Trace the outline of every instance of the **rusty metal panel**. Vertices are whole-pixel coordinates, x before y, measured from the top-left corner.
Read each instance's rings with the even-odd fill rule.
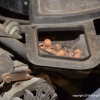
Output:
[[[59,68],[70,69],[81,70],[90,69],[96,67],[100,62],[100,56],[99,58],[100,53],[100,49],[97,37],[95,31],[94,26],[91,20],[89,21],[88,21],[81,23],[82,22],[78,23],[62,24],[62,27],[61,25],[57,25],[55,26],[54,24],[50,25],[41,25],[35,28],[27,27],[26,28],[26,42],[27,56],[29,61],[34,64],[42,66],[49,66],[49,68],[56,67],[54,68]],[[88,45],[91,55],[89,58],[83,61],[76,61],[65,59],[59,59],[43,57],[39,56],[38,47],[37,29],[42,28],[52,28],[52,30],[55,30],[55,28],[60,28],[60,29],[64,27],[71,27],[74,26],[83,26],[85,30],[86,40],[88,43]]]

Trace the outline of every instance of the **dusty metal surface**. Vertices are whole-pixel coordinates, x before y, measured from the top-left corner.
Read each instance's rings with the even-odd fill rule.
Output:
[[[21,33],[21,28],[19,23],[14,20],[7,20],[7,21],[3,23],[5,24],[0,24],[0,43],[1,43],[10,49],[15,52],[17,52],[17,54],[22,56],[23,58],[27,59],[25,51],[25,46],[19,41],[16,39],[22,39],[22,37],[20,33]]]
[[[5,73],[1,75],[1,78],[3,82],[7,83],[11,83],[13,81],[19,81],[28,80],[34,77],[32,76],[30,76],[29,73],[31,73],[31,70],[29,69],[25,70],[14,71],[9,73]]]
[[[49,76],[50,75],[44,74],[46,73],[42,73],[37,76],[38,77],[43,79],[49,84],[56,90],[56,87],[52,82]]]
[[[29,14],[31,15],[29,15],[31,23],[38,24],[46,24],[51,23],[49,24],[56,23],[67,23],[86,20],[97,18],[100,16],[100,1],[98,0],[82,0],[84,1],[80,0],[30,0],[30,4],[29,8],[30,6],[29,12],[30,12]]]
[[[35,28],[27,27],[26,28],[26,42],[27,56],[29,61],[34,64],[42,66],[49,66],[49,68],[55,67],[56,68],[73,69],[78,70],[82,70],[89,69],[93,68],[99,64],[100,59],[99,54],[100,56],[100,49],[98,41],[92,20],[89,21],[77,23],[63,24],[57,25],[55,26],[54,24],[50,25],[46,24],[48,25],[41,25]],[[39,56],[38,47],[38,46],[37,29],[42,28],[52,28],[52,31],[56,29],[57,28],[59,28],[59,30],[63,28],[64,27],[68,28],[75,27],[75,26],[79,27],[83,27],[85,31],[85,33],[87,44],[89,48],[91,55],[90,57],[83,61],[78,61],[63,59],[58,58],[56,59],[49,57],[51,58],[47,57],[43,57]],[[95,52],[96,50],[96,54]]]
[[[33,95],[29,90],[25,90],[24,99],[25,100],[32,100],[30,99],[35,100],[56,100],[57,96],[56,92],[51,98],[50,93],[50,89],[48,88],[47,92],[45,94],[43,93],[42,92],[40,89],[36,89],[36,95]],[[19,100],[23,100],[17,97],[16,97],[11,100],[17,100],[15,99]]]
[[[5,99],[10,100],[12,99],[10,98],[18,97],[22,96],[25,92],[24,93],[25,89],[26,89],[30,91],[36,91],[37,87],[38,88],[45,93],[47,93],[45,92],[49,89],[48,88],[50,89],[49,94],[49,95],[53,96],[51,95],[54,95],[55,92],[53,88],[52,87],[52,86],[48,85],[50,84],[47,84],[45,80],[38,78],[35,77],[30,80],[22,82],[19,82],[12,86],[14,87],[10,88],[12,89],[7,92],[6,91],[2,97],[0,97],[0,100],[7,100]]]
[[[8,34],[10,35],[19,37],[20,40],[22,38],[20,34],[21,34],[21,28],[19,23],[13,20],[14,21],[6,21],[2,26],[2,30],[3,30]]]
[[[20,56],[24,58],[25,59],[27,59],[26,54],[26,50],[24,44],[23,46],[23,42],[22,44],[19,40],[12,38],[4,37],[0,37],[0,43],[4,45],[16,53]]]
[[[79,12],[91,10],[99,8],[100,3],[99,0],[83,0],[85,1],[77,0],[66,0],[68,1],[64,0],[38,0],[39,10],[40,13],[47,14],[52,14],[50,13],[55,14],[67,14]]]
[[[67,80],[62,77],[58,77],[60,78],[52,79],[52,81],[53,83],[62,88],[69,94],[72,95],[77,94],[75,95],[82,94],[83,94],[81,90],[73,85],[73,83],[71,83],[71,82]],[[80,100],[80,97],[76,97],[78,98],[75,98],[75,100]],[[84,100],[84,98],[81,98],[81,100]],[[73,90],[73,91],[72,92],[72,90]]]
[[[14,69],[15,71],[24,70],[28,70],[29,66],[28,65],[21,62],[17,60],[12,61],[14,62]]]
[[[90,74],[92,69],[86,70],[74,70],[70,69],[62,70],[62,68],[55,68],[51,69],[48,67],[42,67],[41,69],[41,66],[37,68],[39,73],[46,71],[46,72],[50,73],[57,73],[61,74],[66,77],[73,79],[81,79],[85,78]],[[35,70],[34,69],[34,71],[35,71]],[[49,72],[48,71],[49,69]]]
[[[5,37],[10,38],[21,39],[23,37],[16,35],[17,36],[7,34],[5,31],[0,28],[0,37]]]
[[[22,14],[28,15],[29,9],[29,0],[16,0],[18,1],[10,0],[1,0],[0,3],[0,7],[2,7],[13,12],[19,13]],[[27,2],[27,6],[26,3],[25,2]]]
[[[9,56],[9,55],[3,53],[1,54],[0,55],[0,77],[3,73],[7,73],[9,71],[10,72],[14,70],[14,66],[13,62]],[[1,82],[1,77],[0,80]]]
[[[0,44],[3,49],[11,52],[4,52],[0,48],[0,100],[24,100],[22,99],[29,100],[56,100],[57,95],[55,91],[63,90],[65,92],[65,96],[69,96],[83,94],[82,86],[84,79],[82,79],[86,77],[91,73],[89,72],[98,74],[99,72],[98,68],[94,68],[100,64],[100,46],[94,25],[94,19],[100,17],[100,1],[98,0],[41,0],[30,0],[31,2],[29,6],[29,0],[18,0],[18,2],[11,0],[6,0],[8,1],[1,0],[1,2],[7,4],[6,7],[12,11],[28,15],[28,7],[30,7],[29,12],[29,19],[31,24],[27,23],[27,21],[21,20],[13,20],[11,18],[0,16]],[[58,43],[63,50],[63,46],[69,49],[72,47],[76,47],[73,50],[79,49],[85,55],[83,60],[83,54],[81,58],[61,57],[57,55],[52,56],[46,52],[42,51],[43,55],[40,53],[41,51],[38,46],[38,45],[42,40],[42,44],[46,38],[50,39],[52,40],[52,46]],[[60,91],[61,100],[66,100],[62,98],[64,93]],[[16,14],[15,17],[19,18],[21,16]],[[53,40],[51,39],[52,36],[57,39]],[[14,7],[16,3],[21,4]],[[9,12],[9,16],[13,16],[13,14],[10,13]],[[80,98],[75,98],[75,100],[80,100]],[[22,27],[18,22],[24,25]],[[26,18],[22,15],[22,19]],[[46,37],[47,33],[50,34]],[[44,31],[46,35],[44,37]],[[39,76],[41,78],[35,78]],[[87,86],[87,83],[83,86]],[[73,31],[73,34],[70,33]],[[64,35],[61,33],[64,32]],[[29,73],[32,71],[30,75]],[[99,81],[97,85],[100,83]],[[98,80],[100,81],[99,77]],[[77,79],[77,83],[76,80],[74,80]],[[5,16],[5,11],[4,14]]]

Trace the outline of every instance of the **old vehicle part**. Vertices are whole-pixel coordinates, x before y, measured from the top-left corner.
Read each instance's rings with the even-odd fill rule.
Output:
[[[33,71],[34,74],[37,73],[38,70],[38,73],[43,73],[47,72],[47,74],[50,73],[58,73],[64,76],[65,77],[67,77],[73,79],[83,79],[87,77],[91,72],[92,69],[86,70],[74,70],[70,69],[62,70],[62,68],[53,68],[45,67],[45,66],[41,68],[41,66],[34,66],[34,73]],[[48,72],[48,70],[49,70],[49,71]]]
[[[19,23],[15,21],[6,21],[3,25],[3,30],[10,35],[12,35],[17,36],[15,35],[22,37],[20,36],[21,32],[21,28]]]
[[[19,39],[23,38],[19,35],[13,36],[15,35],[10,35],[5,32],[3,32],[5,31],[1,29],[1,26],[0,29],[0,37],[6,37]]]
[[[27,70],[29,66],[28,65],[21,62],[17,60],[15,60],[13,61],[14,65],[14,69],[15,71],[22,70]]]
[[[25,90],[24,99],[25,100],[31,100],[29,99],[36,100],[56,100],[57,96],[57,94],[54,94],[51,98],[50,95],[50,91],[49,87],[47,91],[44,95],[44,92],[43,94],[41,90],[37,89],[36,90],[36,95],[33,95],[29,90]],[[23,100],[21,99],[17,97],[18,98],[14,98],[11,100],[17,100],[15,99]]]
[[[8,54],[2,53],[0,55],[0,77],[3,73],[12,72],[14,70],[14,66],[13,62]],[[1,81],[1,76],[0,78],[0,83]]]
[[[19,40],[20,39],[23,37],[19,34],[21,34],[21,28],[19,23],[13,20],[14,21],[6,21],[4,24],[0,24],[0,28],[6,32],[8,34],[12,36],[16,36]]]
[[[100,62],[100,57],[98,56],[100,53],[99,43],[95,32],[94,26],[91,20],[88,21],[84,22],[83,22],[64,24],[61,26],[57,24],[56,26],[53,24],[47,25],[49,24],[42,26],[44,25],[41,25],[35,28],[32,28],[28,26],[27,28],[26,26],[26,47],[28,60],[32,63],[37,65],[44,66],[49,66],[49,68],[52,67],[68,69],[82,70],[94,68],[96,66],[100,63],[99,60]],[[80,30],[84,29],[84,33],[86,38],[85,40],[88,47],[87,47],[88,49],[87,53],[90,55],[88,56],[83,60],[79,59],[80,60],[76,59],[77,60],[73,59],[65,59],[58,57],[55,58],[50,56],[51,57],[41,56],[39,55],[38,44],[38,36],[37,36],[39,31],[42,32],[63,31],[61,32],[66,31],[66,32],[71,30],[75,31],[76,30]],[[82,48],[86,48],[86,46],[84,47]],[[94,52],[97,51],[96,53]],[[62,42],[64,42],[63,40]]]
[[[56,88],[57,87],[53,85],[51,80],[49,76],[50,75],[44,74],[46,73],[42,73],[37,76],[37,77],[41,78],[45,80],[46,80],[47,83],[51,85],[55,90]]]
[[[46,93],[49,87],[49,90],[50,88],[49,95],[52,97],[55,93],[55,91],[52,86],[47,83],[46,82],[46,81],[40,78],[37,78],[35,77],[30,80],[22,82],[15,83],[9,91],[4,93],[4,94],[1,98],[0,96],[0,100],[7,100],[5,99],[10,100],[15,97],[21,97],[24,93],[25,90],[34,91],[36,91],[36,89],[40,89],[43,93]]]
[[[81,90],[76,87],[70,82],[67,80],[63,78],[57,78],[59,79],[52,80],[52,82],[60,87],[64,90],[69,94],[72,95],[76,95],[83,94]],[[75,98],[75,100],[80,100],[80,96],[79,98]],[[84,98],[81,98],[81,100],[84,100]]]
[[[19,81],[28,80],[34,77],[32,76],[30,76],[29,73],[31,73],[31,70],[29,69],[25,70],[14,71],[9,73],[5,73],[1,75],[1,79],[3,82],[4,84],[4,82],[7,83],[11,83],[13,81]]]
[[[1,43],[16,53],[22,57],[27,60],[26,53],[26,49],[24,45],[19,41],[16,39],[3,37],[0,37],[0,43]]]
[[[82,94],[82,91],[74,86],[72,83],[60,75],[56,73],[51,73],[53,74],[48,75],[44,73],[45,74],[39,74],[38,77],[40,77],[47,81],[50,85],[53,85],[54,84],[61,87],[63,89],[68,93],[72,95],[77,94]],[[74,91],[72,91],[73,88]]]
[[[56,84],[54,85],[61,87],[64,91],[65,89],[66,93],[70,94],[71,96],[76,94],[76,95],[80,94],[84,94],[83,93],[79,87],[78,87],[74,84],[72,83],[74,82],[68,81],[70,80],[63,77],[59,74],[55,73],[51,73],[45,74],[46,73],[43,74],[37,75],[44,79],[45,79],[50,85],[52,81],[52,84]],[[80,100],[80,98],[75,98],[75,100]],[[84,100],[84,98],[81,98],[81,100]],[[55,88],[55,87],[54,86],[54,88]]]
[[[100,49],[99,44],[94,26],[93,21],[92,19],[100,16],[100,8],[99,6],[100,2],[97,0],[92,0],[90,4],[90,0],[84,0],[83,2],[79,1],[81,0],[73,0],[67,1],[63,0],[30,0],[30,10],[29,8],[30,13],[29,14],[30,20],[32,27],[30,26],[26,26],[26,45],[27,57],[29,61],[33,64],[40,66],[45,66],[51,68],[58,68],[67,69],[82,70],[91,69],[97,66],[100,62],[100,57],[97,55],[100,55]],[[83,37],[77,42],[79,43],[74,43],[75,48],[79,49],[84,53],[85,57],[82,59],[83,58],[77,59],[79,58],[74,59],[54,56],[50,55],[40,55],[38,45],[42,40],[43,39],[39,39],[39,34],[42,35],[41,37],[48,33],[50,34],[45,36],[45,37],[49,37],[54,35],[54,33],[56,33],[55,37],[58,38],[59,33],[60,34],[59,39],[55,40],[54,43],[56,40],[56,43],[63,44],[68,41],[67,36],[68,35],[70,35],[70,39],[71,37],[73,41],[75,41],[75,38],[72,38],[72,37],[78,35],[79,36],[83,35]],[[72,31],[74,34],[75,35],[71,35]],[[71,45],[73,44],[69,42],[68,44]],[[80,6],[82,2],[84,5]],[[96,53],[94,52],[97,51]]]
[[[30,7],[29,11],[30,22],[36,24],[46,24],[63,23],[67,23],[81,21],[92,19],[94,19],[100,17],[100,1],[98,0],[82,0],[84,1],[78,0],[66,0],[68,1],[64,0],[30,0],[30,4],[29,9]]]
[[[21,24],[22,25],[27,25],[31,23],[27,20],[16,19],[7,17],[0,15],[0,20],[1,22],[5,22],[7,20],[15,20]]]
[[[0,53],[3,53],[11,57],[12,59],[14,56],[14,55],[5,50],[1,48],[0,49]]]
[[[13,12],[20,13],[21,14],[28,15],[29,9],[29,0],[16,0],[18,1],[10,0],[5,1],[7,0],[1,0],[0,3],[0,7],[2,7]]]

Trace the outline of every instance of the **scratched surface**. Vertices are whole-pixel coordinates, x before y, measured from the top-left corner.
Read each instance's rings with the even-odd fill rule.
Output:
[[[39,10],[40,13],[48,14],[52,13],[53,14],[58,14],[60,11],[60,14],[77,13],[78,12],[87,11],[95,9],[100,8],[100,0],[38,0]]]

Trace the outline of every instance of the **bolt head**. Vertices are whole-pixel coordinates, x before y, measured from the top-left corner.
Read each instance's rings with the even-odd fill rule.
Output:
[[[28,5],[28,2],[24,2],[24,5]]]

